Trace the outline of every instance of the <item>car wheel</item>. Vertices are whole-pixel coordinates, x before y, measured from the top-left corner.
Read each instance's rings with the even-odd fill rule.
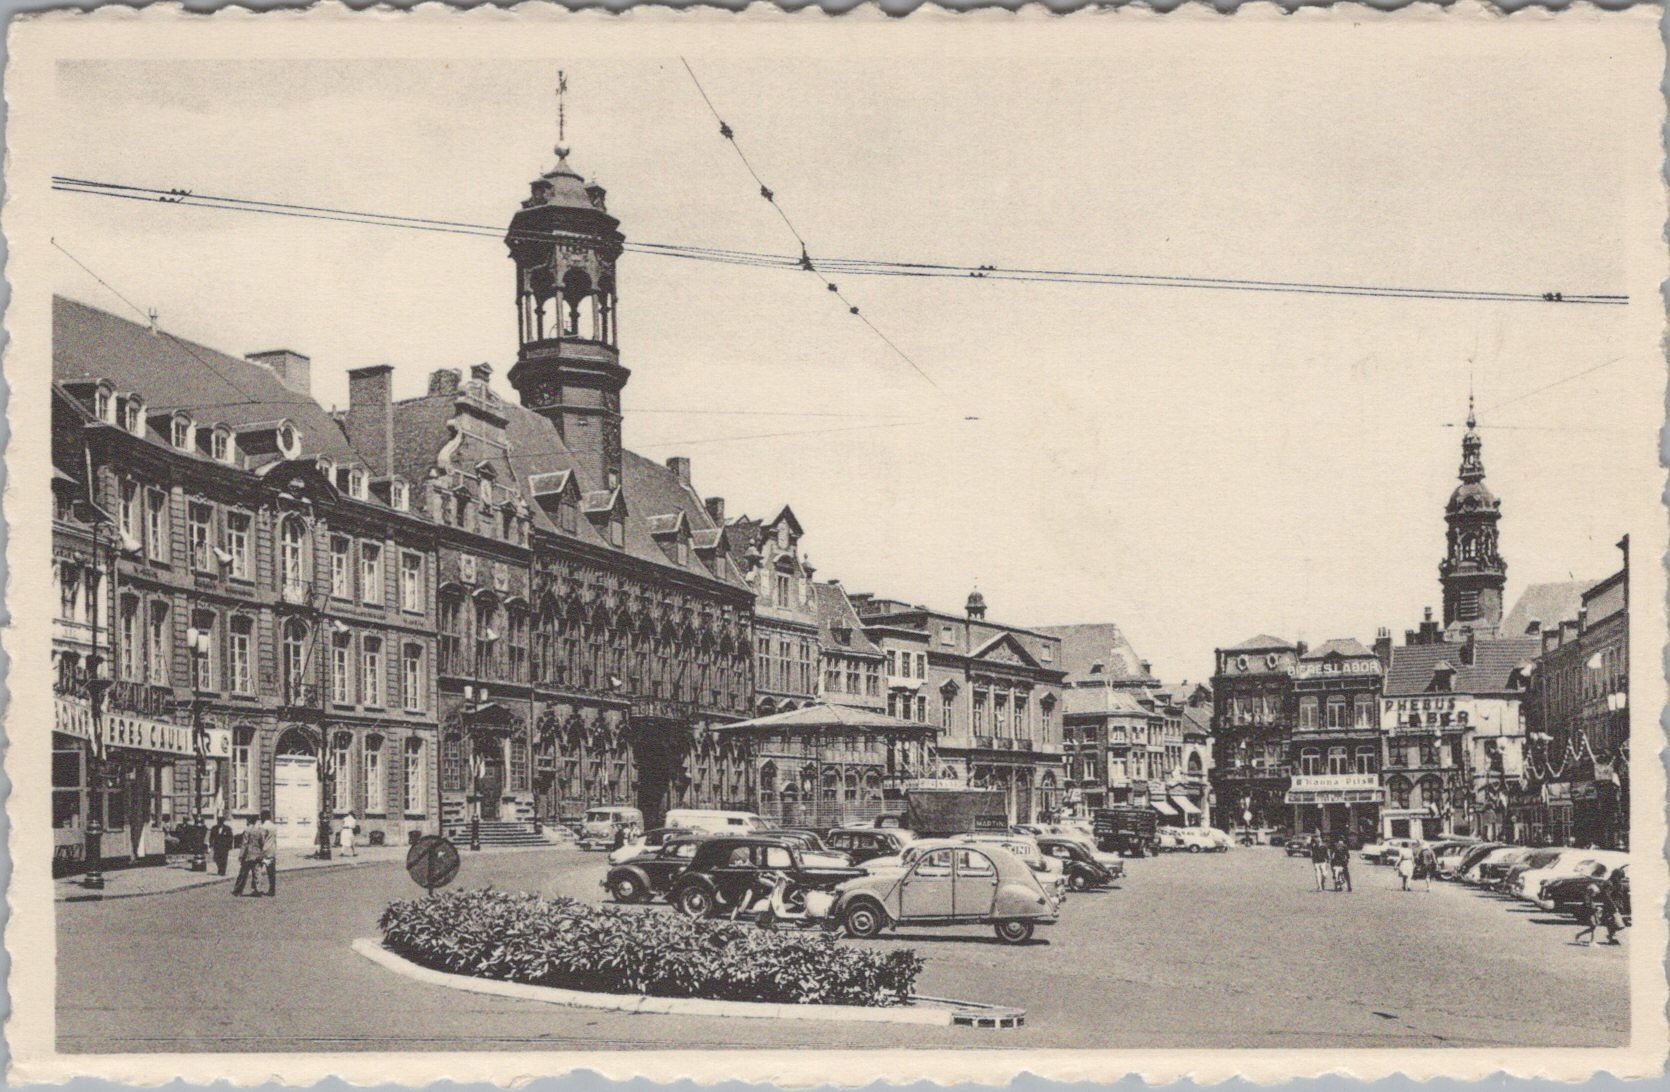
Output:
[[[844,927],[849,936],[857,938],[871,938],[879,934],[883,928],[884,920],[882,913],[874,904],[867,902],[859,902],[848,908],[844,915],[843,921]]]
[[[998,938],[1005,943],[1012,944],[1024,943],[1033,936],[1034,924],[1028,921],[1004,921],[995,924],[995,932]]]
[[[647,894],[643,886],[634,875],[627,874],[616,878],[610,885],[611,893],[617,902],[626,903],[635,903],[643,901]]]
[[[1191,844],[1188,848],[1188,852],[1192,854],[1197,854],[1201,851],[1201,847],[1197,844]]]
[[[1069,879],[1069,886],[1073,892],[1083,892],[1088,890],[1090,886],[1089,878],[1084,873],[1074,873]]]
[[[677,895],[674,904],[680,913],[691,919],[699,919],[707,917],[713,911],[713,899],[709,892],[697,885],[686,888]]]

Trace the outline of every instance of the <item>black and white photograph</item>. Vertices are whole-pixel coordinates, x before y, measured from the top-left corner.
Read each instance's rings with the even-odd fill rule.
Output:
[[[587,18],[547,12],[35,19],[15,29],[7,184],[10,588],[13,1057],[17,1077],[483,1079],[562,1070],[789,1079],[996,1078],[1060,1063],[1081,1074],[1650,1075],[1665,1064],[1664,612],[1662,47],[1648,12],[1493,18],[1462,6],[1446,13],[956,18]]]

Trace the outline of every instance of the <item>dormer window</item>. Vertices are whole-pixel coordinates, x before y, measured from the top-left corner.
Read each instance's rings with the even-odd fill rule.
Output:
[[[171,418],[170,427],[170,441],[175,448],[188,451],[193,450],[195,446],[195,425],[189,416],[182,413],[177,413]]]
[[[410,497],[408,484],[403,481],[397,479],[390,482],[390,504],[395,510],[404,512],[410,510]]]
[[[94,413],[97,419],[106,423],[115,423],[115,397],[113,389],[106,384],[100,383],[96,388],[94,394]]]
[[[133,435],[143,437],[145,432],[144,415],[144,403],[142,398],[135,394],[130,394],[122,404],[120,426],[126,431]]]
[[[355,467],[348,471],[348,490],[351,497],[360,500],[366,500],[368,496],[368,476],[363,468]]]
[[[285,458],[295,458],[299,455],[300,447],[299,435],[295,427],[287,422],[278,427],[277,440],[280,452]]]
[[[333,460],[325,456],[320,456],[317,461],[316,465],[319,472],[326,480],[335,484],[335,466]]]
[[[234,446],[231,430],[224,426],[218,426],[212,431],[210,439],[210,452],[212,460],[222,463],[234,463]]]

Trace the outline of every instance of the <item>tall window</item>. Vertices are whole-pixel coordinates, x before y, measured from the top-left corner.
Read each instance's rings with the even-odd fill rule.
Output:
[[[975,691],[973,696],[972,711],[972,728],[975,735],[984,735],[986,698],[985,694],[979,691]]]
[[[153,601],[150,606],[148,642],[149,663],[148,680],[152,685],[165,686],[171,685],[171,652],[170,607],[165,601]]]
[[[948,694],[941,694],[941,709],[940,728],[949,731],[953,726],[954,701],[952,696]]]
[[[119,653],[120,677],[124,680],[137,681],[143,678],[144,653],[145,649],[139,600],[135,595],[123,594],[119,606],[119,634],[120,646]]]
[[[341,599],[352,599],[352,576],[350,542],[345,536],[332,536],[330,543],[331,553],[331,593],[333,597]]]
[[[1354,702],[1354,726],[1360,729],[1367,729],[1375,727],[1376,702],[1374,697],[1359,695]]]
[[[1309,747],[1302,749],[1300,757],[1300,774],[1311,776],[1320,774],[1322,760],[1319,748]]]
[[[333,702],[343,704],[352,703],[351,634],[345,633],[333,633],[331,644],[332,668],[331,693]]]
[[[423,557],[419,554],[406,552],[401,555],[401,570],[400,583],[402,608],[407,611],[421,613],[424,606],[423,581]]]
[[[1388,755],[1387,764],[1392,767],[1405,767],[1409,766],[1408,755],[1408,740],[1401,738],[1392,738],[1387,741]]]
[[[1368,745],[1356,747],[1355,760],[1355,772],[1359,774],[1371,774],[1376,773],[1376,758],[1375,747]]]
[[[344,813],[352,809],[354,796],[353,789],[352,736],[345,732],[337,735],[331,757],[332,768],[333,808],[337,813]]]
[[[213,530],[213,508],[206,503],[194,502],[189,505],[189,537],[192,567],[198,571],[211,572],[214,568],[214,560],[212,556]]]
[[[231,619],[228,637],[228,681],[231,692],[239,694],[250,694],[254,692],[252,665],[253,650],[252,645],[253,622],[250,618],[241,616]]]
[[[918,694],[915,700],[916,715],[915,718],[918,722],[927,723],[927,699],[925,695]]]
[[[993,696],[993,730],[995,735],[1001,736],[1006,735],[1008,726],[1008,695],[1003,692],[996,692]]]
[[[1327,728],[1345,728],[1350,726],[1347,703],[1344,696],[1332,696],[1328,698],[1327,709]]]
[[[1315,729],[1318,724],[1318,699],[1314,697],[1305,697],[1300,699],[1299,706],[1299,729]]]
[[[149,489],[146,493],[146,511],[145,544],[147,554],[153,562],[166,563],[170,560],[170,529],[167,492],[159,489]]]
[[[132,544],[143,544],[144,538],[141,491],[139,483],[129,480],[125,480],[120,483],[118,517],[122,533]]]
[[[298,600],[303,597],[308,581],[306,570],[306,528],[300,517],[286,516],[280,523],[279,575],[281,587],[287,598]]]
[[[253,811],[256,794],[254,783],[256,767],[253,757],[255,729],[249,726],[238,726],[234,731],[230,778],[230,804],[232,812],[245,813]]]
[[[1411,784],[1406,778],[1399,776],[1394,776],[1387,781],[1387,791],[1393,808],[1406,809],[1410,806]]]
[[[386,811],[386,779],[383,761],[383,737],[376,735],[366,736],[363,752],[363,761],[365,792],[365,809],[367,813],[380,814]]]
[[[492,602],[485,598],[476,600],[475,610],[476,666],[477,678],[497,678],[499,673],[495,661],[495,647],[499,638],[496,628],[496,611]]]
[[[421,815],[426,811],[427,755],[424,740],[415,737],[406,739],[404,747],[404,811],[409,814]]]
[[[218,652],[219,644],[216,638],[216,616],[213,611],[201,610],[193,612],[192,625],[208,637],[206,654],[199,654],[194,650],[191,654],[193,666],[194,684],[197,689],[209,691],[218,690]]]
[[[251,579],[253,571],[251,552],[251,517],[247,512],[227,512],[225,523],[224,549],[230,555],[229,572],[231,576],[242,579]]]
[[[369,604],[382,604],[384,597],[382,555],[382,547],[378,544],[366,542],[360,544],[360,586],[362,602]]]
[[[362,703],[369,706],[382,706],[384,702],[384,683],[382,669],[382,639],[377,637],[367,636],[362,640],[361,660]]]
[[[1029,700],[1025,695],[1017,694],[1014,700],[1014,725],[1015,735],[1020,738],[1030,738],[1030,717]]]
[[[1329,748],[1328,755],[1328,774],[1333,775],[1343,775],[1350,772],[1347,748],[1343,746],[1334,746]]]
[[[1421,766],[1435,767],[1441,765],[1440,752],[1440,743],[1437,739],[1423,738],[1420,743]]]
[[[454,593],[443,592],[438,605],[438,624],[440,671],[444,674],[460,674],[465,669],[462,660],[462,600]],[[577,642],[571,642],[572,650],[577,653]]]
[[[306,663],[306,643],[308,635],[306,623],[293,619],[285,624],[283,639],[283,673],[286,701],[292,704],[301,704],[301,693]]]
[[[1040,741],[1048,743],[1051,739],[1053,705],[1047,700],[1040,703]]]
[[[509,681],[521,683],[528,681],[527,665],[528,659],[528,635],[527,616],[522,610],[514,608],[508,611],[509,645]]]
[[[401,687],[402,707],[410,711],[421,711],[425,706],[424,697],[423,646],[415,641],[404,645],[402,657]]]
[[[926,653],[917,653],[915,657],[915,678],[920,679],[925,678],[926,658]]]
[[[892,650],[886,651],[886,666],[888,676],[893,677],[898,675],[896,668],[896,653]]]

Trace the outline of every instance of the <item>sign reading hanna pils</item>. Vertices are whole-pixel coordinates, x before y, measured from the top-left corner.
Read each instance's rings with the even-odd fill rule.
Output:
[[[154,720],[123,713],[106,713],[102,718],[102,746],[186,756],[197,755],[192,726]],[[67,697],[55,698],[54,731],[95,743],[92,707],[85,701]],[[228,728],[203,728],[204,756],[208,758],[229,758],[231,753],[231,733]]]

